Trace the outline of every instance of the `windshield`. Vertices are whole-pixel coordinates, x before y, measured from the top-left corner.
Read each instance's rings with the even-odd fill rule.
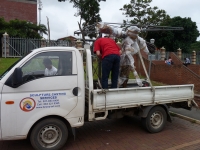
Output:
[[[14,63],[1,75],[0,76],[0,80],[11,70],[14,66],[26,56],[29,54],[28,52],[28,54],[22,57]]]

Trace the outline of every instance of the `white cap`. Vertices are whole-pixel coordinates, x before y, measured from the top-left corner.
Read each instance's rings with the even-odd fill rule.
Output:
[[[140,28],[139,28],[136,26],[130,26],[129,28],[128,26],[127,32],[130,31],[134,32],[135,31],[139,33],[141,31]]]

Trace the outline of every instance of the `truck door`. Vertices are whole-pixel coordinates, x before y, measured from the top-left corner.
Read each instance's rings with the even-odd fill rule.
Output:
[[[77,97],[73,92],[78,85],[77,75],[76,56],[74,51],[45,51],[36,54],[23,63],[20,67],[22,79],[22,84],[19,86],[14,88],[12,84],[12,74],[6,82],[2,90],[1,116],[2,128],[2,137],[7,138],[11,136],[27,134],[26,132],[28,124],[32,125],[39,118],[50,115],[67,116],[71,110],[75,109],[77,102]],[[47,65],[44,62],[48,60],[49,64]],[[48,67],[50,65],[49,69],[45,67]]]

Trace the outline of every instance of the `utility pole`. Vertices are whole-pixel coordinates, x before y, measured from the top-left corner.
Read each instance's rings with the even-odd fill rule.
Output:
[[[49,27],[49,18],[46,16],[47,19],[47,26],[48,26],[48,42],[49,42],[49,44],[50,44],[50,27]],[[49,45],[50,46],[50,45]]]
[[[41,0],[38,0],[38,4],[39,16],[39,26],[41,23],[41,16],[42,4]]]
[[[42,3],[41,0],[38,0],[38,4],[39,16],[39,21],[38,25],[40,26],[41,22],[41,12],[43,5],[42,7]],[[44,36],[41,34],[43,33],[39,31],[40,36]]]

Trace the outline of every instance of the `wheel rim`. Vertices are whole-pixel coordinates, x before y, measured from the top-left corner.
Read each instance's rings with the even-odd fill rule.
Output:
[[[159,128],[163,123],[163,114],[160,112],[154,112],[151,116],[150,120],[151,124],[152,127],[155,128]]]
[[[38,140],[40,144],[44,147],[48,148],[56,146],[60,141],[62,137],[62,133],[60,128],[57,126],[53,125],[49,125],[44,127],[40,130],[38,138]]]

